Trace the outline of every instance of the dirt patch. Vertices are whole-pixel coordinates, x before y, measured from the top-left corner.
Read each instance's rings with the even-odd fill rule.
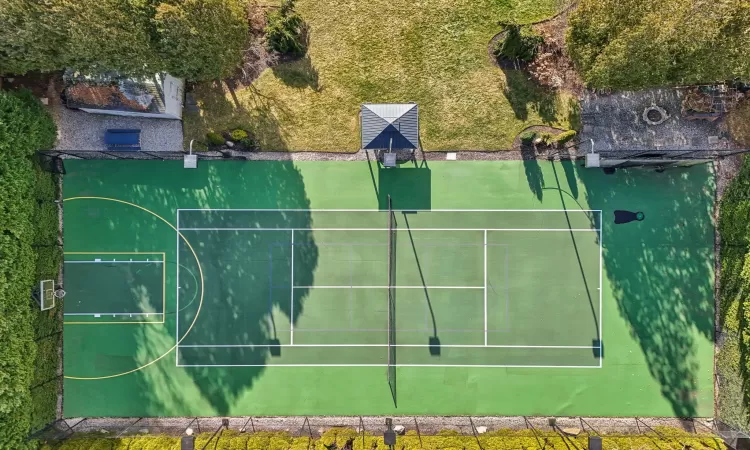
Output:
[[[567,91],[580,98],[584,91],[584,84],[565,48],[565,35],[568,24],[568,17],[573,8],[566,10],[554,18],[534,25],[533,29],[544,37],[544,44],[540,47],[534,60],[527,66],[526,70],[539,85],[549,88]]]
[[[29,89],[36,98],[48,98],[50,103],[57,101],[64,85],[62,81],[62,72],[40,73],[42,72],[30,72],[24,75],[17,75],[6,77],[0,77],[0,88],[10,90],[16,90]]]
[[[733,140],[740,146],[744,148],[750,148],[750,98],[746,98],[738,104],[736,108],[729,113],[726,119],[727,128]]]

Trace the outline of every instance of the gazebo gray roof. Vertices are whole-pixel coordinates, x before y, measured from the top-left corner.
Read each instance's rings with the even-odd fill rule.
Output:
[[[361,109],[361,144],[363,149],[417,149],[419,145],[418,114],[418,105],[414,102],[404,104],[362,104]]]

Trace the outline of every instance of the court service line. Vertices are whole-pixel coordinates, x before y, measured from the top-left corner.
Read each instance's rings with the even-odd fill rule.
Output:
[[[488,317],[487,294],[487,284],[488,280],[487,261],[487,229],[484,232],[484,287],[483,285],[484,293],[484,345],[487,346],[488,344]]]
[[[387,210],[373,209],[244,209],[222,208],[179,208],[178,211],[221,211],[230,212],[234,211],[241,212],[364,212],[387,213]],[[588,209],[576,209],[572,210],[558,209],[393,209],[392,212],[569,212],[602,212],[602,210]]]
[[[341,347],[367,348],[368,347],[389,347],[389,344],[180,344],[179,346],[185,348],[276,348],[297,347],[322,348],[330,347],[334,348]],[[598,346],[571,346],[549,345],[510,345],[458,344],[441,344],[440,347],[447,348],[510,348],[533,349],[598,349]],[[409,348],[428,348],[433,346],[426,344],[395,344],[390,346]]]
[[[291,258],[290,265],[291,267],[290,284],[292,286],[290,298],[290,340],[291,344],[294,344],[294,252],[294,229],[291,232]]]
[[[241,227],[226,228],[208,227],[203,227],[193,228],[187,227],[185,228],[180,228],[179,231],[255,231],[259,232],[280,231],[380,231],[389,231],[389,228],[285,228],[281,227],[277,228]],[[544,232],[598,232],[601,230],[594,228],[410,228],[409,230],[403,229],[395,231],[451,231],[455,232],[464,231],[472,231],[476,232],[485,231],[521,231]]]
[[[292,289],[389,289],[389,286],[371,286],[337,285],[329,285],[325,286],[317,285],[307,285],[303,286],[292,286]],[[485,288],[482,286],[420,286],[392,286],[392,288],[399,289],[474,289],[476,290]]]
[[[584,366],[574,365],[568,366],[546,365],[491,365],[443,364],[395,364],[394,367],[423,367],[446,368],[450,367],[463,368],[534,368],[557,369],[599,369],[599,366]],[[388,364],[245,364],[210,364],[206,365],[194,364],[188,365],[179,365],[176,367],[194,367],[198,368],[219,367],[388,367]]]

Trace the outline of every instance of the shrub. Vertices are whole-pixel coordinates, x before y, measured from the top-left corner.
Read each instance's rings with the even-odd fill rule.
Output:
[[[224,137],[219,133],[214,132],[212,131],[213,132],[208,132],[206,135],[207,141],[212,145],[223,145],[225,142]]]
[[[575,130],[567,130],[554,136],[553,140],[555,144],[562,145],[568,142],[574,138],[577,134]]]
[[[522,143],[528,144],[533,142],[536,137],[536,132],[535,132],[531,130],[527,130],[527,131],[522,132],[519,137]]]
[[[550,145],[554,142],[554,138],[553,134],[548,132],[545,132],[540,134],[539,133],[538,138],[546,145]]]
[[[284,0],[280,9],[269,14],[268,21],[265,31],[268,44],[270,50],[283,54],[294,56],[301,56],[306,52],[305,31],[305,24],[301,17],[294,10],[294,0]]]
[[[231,132],[231,137],[233,141],[238,142],[242,141],[248,137],[248,133],[245,130],[241,129],[236,129]]]
[[[29,92],[13,93],[0,91],[0,154],[4,156],[0,161],[0,191],[13,194],[0,197],[0,285],[0,333],[3,342],[0,349],[0,447],[18,449],[27,448],[26,437],[29,431],[32,411],[30,388],[34,375],[34,365],[36,349],[32,324],[33,318],[29,304],[32,288],[37,281],[37,257],[33,247],[37,237],[47,235],[35,229],[35,219],[46,217],[45,224],[49,224],[53,216],[47,212],[35,212],[37,207],[35,166],[32,157],[36,150],[49,148],[53,144],[56,133],[52,119],[37,100]]]
[[[242,146],[249,150],[254,150],[257,146],[257,145],[254,139],[250,137],[248,137],[239,141]]]
[[[495,57],[502,58],[507,60],[529,62],[534,58],[539,47],[544,41],[542,36],[537,33],[529,25],[508,25],[505,38],[497,43],[495,50]]]

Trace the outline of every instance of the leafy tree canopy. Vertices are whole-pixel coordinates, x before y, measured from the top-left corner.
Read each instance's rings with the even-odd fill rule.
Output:
[[[166,70],[174,75],[197,81],[218,78],[228,75],[239,65],[248,35],[245,0],[3,0],[0,15],[0,74],[21,74],[32,70],[51,71],[69,67],[83,71],[115,71],[137,75],[151,74]]]

